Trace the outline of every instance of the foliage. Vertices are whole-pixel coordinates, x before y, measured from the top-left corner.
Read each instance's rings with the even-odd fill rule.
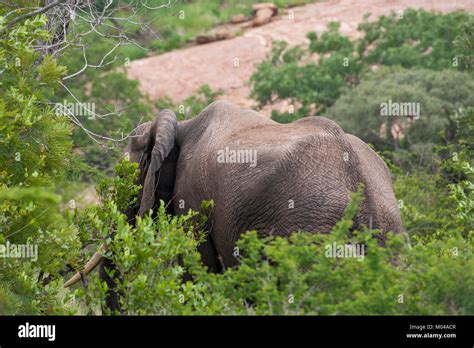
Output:
[[[49,35],[44,29],[45,18],[41,16],[26,20],[7,31],[4,26],[6,20],[0,16],[0,64],[2,68],[0,86],[0,243],[3,250],[0,265],[0,314],[48,314],[69,312],[65,300],[58,296],[60,282],[59,271],[63,269],[66,262],[78,256],[80,247],[76,229],[68,225],[58,208],[59,198],[55,193],[54,181],[67,178],[67,169],[73,159],[71,155],[71,126],[65,117],[56,115],[52,107],[48,105],[48,96],[57,88],[59,79],[65,72],[65,68],[58,65],[55,60],[47,56],[38,64],[38,53],[31,47]],[[30,254],[4,254],[9,245],[26,245],[32,248]],[[43,280],[43,274],[48,275],[50,280]]]
[[[355,86],[375,69],[381,66],[400,66],[406,68],[420,68],[436,70],[455,69],[462,70],[468,67],[472,54],[469,50],[470,23],[473,17],[468,14],[460,12],[441,14],[409,9],[404,12],[401,19],[399,14],[393,13],[389,16],[381,16],[376,22],[364,22],[358,27],[363,37],[351,41],[345,36],[339,33],[339,23],[330,22],[327,30],[319,36],[315,33],[308,33],[309,47],[288,47],[284,42],[276,43],[268,59],[260,63],[256,71],[251,77],[252,95],[262,106],[280,100],[288,100],[293,110],[280,113],[274,110],[271,118],[284,123],[315,113],[323,114],[339,97],[346,89]]]
[[[348,83],[354,83],[358,77],[362,68],[359,63],[354,62],[352,54],[352,43],[337,33],[338,24],[334,24],[328,33],[323,34],[322,40],[325,40],[323,44],[319,45],[315,34],[307,36],[312,40],[311,46],[325,54],[332,49],[339,51],[329,55],[321,54],[317,62],[310,60],[311,52],[303,50],[299,47],[287,48],[287,43],[281,42],[276,44],[269,59],[261,63],[251,78],[252,90],[252,95],[261,105],[278,100],[289,100],[295,111],[290,111],[284,114],[272,113],[272,118],[280,122],[287,122],[307,115],[312,112],[322,112],[336,100],[340,93],[340,89]],[[342,44],[333,44],[336,39],[341,39]],[[308,62],[301,65],[301,61]]]
[[[465,67],[466,62],[454,42],[463,28],[472,22],[472,16],[463,12],[451,12],[444,15],[426,11],[409,9],[400,13],[394,13],[389,16],[382,16],[375,22],[363,22],[359,27],[365,34],[358,44],[357,50],[368,64],[399,65],[405,68],[417,67],[438,70],[442,70],[454,67]]]
[[[379,149],[394,149],[395,162],[405,168],[413,166],[433,167],[433,147],[437,144],[453,143],[457,135],[448,130],[453,129],[451,117],[461,106],[474,106],[474,80],[470,74],[451,70],[436,71],[421,69],[390,69],[383,69],[369,76],[357,86],[344,93],[327,111],[325,116],[337,122],[347,131],[374,145]],[[381,107],[390,101],[394,103],[412,103],[419,108],[419,114],[411,117],[382,116]],[[442,136],[441,131],[445,131],[446,135]]]
[[[185,216],[175,217],[167,215],[163,203],[158,210],[156,216],[149,214],[142,218],[138,217],[134,226],[129,224],[125,215],[118,208],[127,206],[132,203],[139,187],[134,184],[134,179],[138,173],[136,165],[125,160],[117,164],[117,177],[104,180],[100,186],[102,204],[79,213],[74,219],[84,231],[88,231],[93,235],[100,236],[107,242],[108,248],[106,255],[112,259],[117,268],[117,272],[121,275],[117,288],[123,295],[120,303],[125,314],[192,314],[198,312],[210,314],[217,313],[218,299],[209,289],[209,285],[181,281],[186,271],[193,275],[203,275],[208,273],[200,261],[200,256],[196,248],[203,235],[195,219],[197,213],[190,212]],[[107,285],[100,282],[96,274],[88,283],[88,289],[77,288],[72,295],[77,302],[84,301],[89,312],[93,312],[104,304]],[[124,191],[124,187],[130,188]]]
[[[459,56],[461,60],[461,64],[464,69],[473,71],[471,70],[474,66],[474,18],[470,17],[468,21],[464,22],[460,29],[462,33],[458,36],[454,42],[455,47],[457,52],[459,52]]]
[[[138,81],[129,80],[123,72],[115,71],[110,73],[105,72],[101,75],[93,74],[87,74],[90,78],[72,83],[68,88],[80,102],[79,103],[65,91],[56,95],[55,102],[65,105],[84,105],[75,116],[83,127],[76,127],[73,134],[74,144],[82,154],[87,164],[108,174],[113,174],[113,166],[125,146],[126,141],[115,142],[107,139],[87,136],[89,131],[99,135],[114,139],[122,139],[134,129],[138,124],[146,121],[150,118],[151,106],[147,103],[138,88]],[[107,146],[99,146],[92,138],[96,139]],[[89,112],[84,108],[92,109],[95,114]]]
[[[128,224],[124,216],[117,211],[115,202],[109,201],[101,208],[105,219],[97,223],[97,233],[102,232],[109,242],[109,250],[106,254],[118,265],[121,277],[119,288],[123,292],[122,305],[126,314],[187,314],[290,315],[313,314],[317,315],[382,314],[473,314],[474,302],[470,295],[474,287],[472,231],[463,237],[462,230],[468,226],[452,226],[447,230],[441,228],[434,235],[423,238],[414,234],[389,235],[386,247],[379,246],[373,235],[378,232],[366,229],[350,233],[354,215],[361,197],[359,191],[348,206],[344,217],[329,234],[311,234],[296,231],[290,238],[274,237],[261,238],[255,231],[244,234],[237,244],[239,265],[221,274],[208,274],[200,261],[196,247],[202,238],[201,224],[192,219],[197,214],[192,212],[180,217],[166,215],[163,204],[158,210],[154,219],[151,215],[137,220],[135,227]],[[72,295],[77,301],[83,301],[92,312],[103,304],[106,286],[93,274],[86,291],[79,286]],[[327,251],[332,245],[364,245],[365,253],[356,258],[330,257]],[[465,206],[467,199],[463,195],[458,203],[459,212],[467,213]],[[125,162],[119,165],[122,171],[128,167]],[[128,176],[129,183],[124,186],[132,185],[133,176]]]

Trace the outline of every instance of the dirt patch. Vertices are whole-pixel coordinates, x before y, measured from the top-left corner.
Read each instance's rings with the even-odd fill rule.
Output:
[[[130,77],[139,80],[141,90],[153,100],[167,96],[177,103],[194,94],[201,85],[207,84],[213,89],[222,89],[223,95],[219,97],[243,107],[253,108],[256,102],[249,98],[250,88],[246,84],[258,63],[262,61],[271,50],[272,40],[285,40],[291,45],[307,43],[306,34],[311,31],[320,33],[326,30],[327,24],[331,21],[341,21],[340,31],[344,34],[354,37],[358,35],[357,26],[363,19],[364,14],[371,13],[369,20],[374,20],[384,14],[409,8],[421,8],[432,11],[447,12],[465,10],[474,13],[474,2],[470,0],[384,0],[337,0],[333,1],[321,2],[293,8],[283,11],[269,23],[259,27],[246,29],[241,36],[177,50],[131,62],[128,72]],[[265,108],[262,112],[268,116],[271,108]]]

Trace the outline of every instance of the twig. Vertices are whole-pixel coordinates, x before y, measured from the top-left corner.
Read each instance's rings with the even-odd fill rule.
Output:
[[[34,16],[43,13],[47,11],[51,8],[61,3],[61,1],[56,1],[44,7],[32,12],[22,15],[19,16],[8,22],[6,26],[7,28],[11,28],[14,24],[20,21]]]

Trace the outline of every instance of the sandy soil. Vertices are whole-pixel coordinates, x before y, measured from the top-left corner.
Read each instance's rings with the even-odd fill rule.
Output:
[[[474,13],[474,0],[332,0],[334,1],[321,2],[293,8],[283,12],[270,23],[260,27],[248,29],[240,36],[230,39],[182,49],[155,56],[133,61],[128,70],[130,77],[139,80],[141,89],[153,100],[167,95],[177,103],[194,94],[201,85],[208,84],[213,89],[222,89],[224,93],[221,98],[245,107],[251,107],[256,103],[249,98],[249,88],[246,84],[257,64],[264,59],[271,49],[272,40],[284,40],[293,45],[301,44],[307,41],[306,34],[311,31],[322,32],[326,30],[327,23],[331,21],[341,21],[340,31],[353,37],[358,35],[357,26],[363,19],[364,14],[371,13],[369,20],[374,20],[381,15],[409,8],[422,8],[433,11],[448,12],[462,9]],[[268,115],[269,107],[262,112]]]

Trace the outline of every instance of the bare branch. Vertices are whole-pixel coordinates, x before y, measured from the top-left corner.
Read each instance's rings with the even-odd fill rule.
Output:
[[[150,10],[155,10],[165,8],[169,8],[171,3],[171,1],[169,0],[167,4],[165,4],[155,7],[148,6],[148,1],[144,0],[141,0],[141,5]]]
[[[137,31],[150,33],[159,40],[158,34],[154,32],[154,23],[158,20],[145,21],[141,18],[144,11],[168,8],[172,5],[170,0],[163,0],[161,5],[154,4],[150,5],[148,0],[136,0],[121,4],[119,1],[107,0],[99,3],[91,0],[46,0],[36,3],[30,7],[12,9],[7,15],[13,19],[7,23],[6,27],[10,28],[15,24],[36,15],[44,14],[47,18],[47,23],[44,29],[50,33],[50,37],[42,42],[36,42],[32,48],[41,53],[35,64],[39,64],[48,54],[56,57],[67,49],[74,49],[83,59],[82,66],[76,71],[62,78],[60,84],[65,91],[93,117],[102,118],[119,114],[126,106],[120,109],[117,104],[112,112],[101,115],[87,109],[87,103],[81,103],[66,85],[66,81],[70,81],[79,76],[88,69],[99,69],[117,62],[116,50],[125,45],[133,45],[145,50],[135,39]],[[126,135],[116,139],[95,133],[86,128],[72,111],[65,107],[63,112],[75,125],[83,130],[93,141],[106,148],[114,148],[109,144],[125,141],[135,130]],[[104,54],[92,60],[88,50],[91,44],[96,38],[109,44]],[[42,7],[37,6],[44,3]]]

